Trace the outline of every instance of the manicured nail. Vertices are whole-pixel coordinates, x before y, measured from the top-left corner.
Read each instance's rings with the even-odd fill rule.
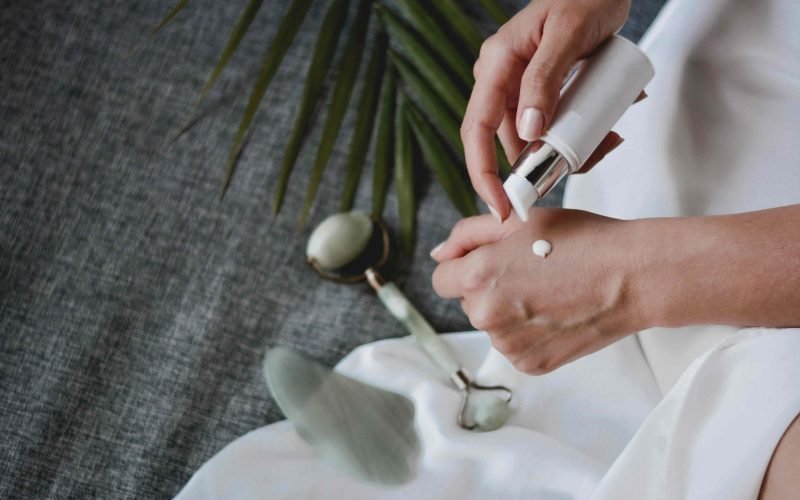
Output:
[[[520,138],[527,141],[532,141],[536,139],[541,135],[544,119],[542,112],[534,108],[527,108],[524,111],[520,120],[518,131]]]
[[[489,204],[487,204],[488,208],[490,212],[500,224],[501,222],[502,224],[502,220],[499,214],[493,206]]]
[[[619,138],[611,149],[612,150],[616,149],[616,148],[622,144],[625,140],[623,137],[619,137]]]
[[[435,257],[435,255],[441,251],[444,246],[445,242],[441,242],[435,247],[431,250],[430,255],[431,257]]]

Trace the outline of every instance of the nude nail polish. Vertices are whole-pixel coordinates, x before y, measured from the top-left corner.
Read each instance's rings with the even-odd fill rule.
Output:
[[[527,108],[524,111],[520,120],[518,131],[520,138],[527,141],[532,141],[538,138],[542,132],[544,117],[540,110],[533,108]]]
[[[431,257],[435,257],[436,254],[441,251],[441,250],[444,246],[445,242],[441,242],[435,247],[431,250],[430,255]]]

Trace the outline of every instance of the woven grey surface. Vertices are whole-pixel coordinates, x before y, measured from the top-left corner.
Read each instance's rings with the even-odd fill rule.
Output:
[[[173,496],[203,462],[237,436],[281,417],[262,380],[260,365],[265,351],[275,344],[291,346],[331,365],[362,342],[403,335],[366,287],[322,283],[303,262],[306,233],[296,230],[306,180],[299,169],[281,215],[273,220],[269,205],[280,159],[294,115],[323,2],[316,3],[264,102],[233,183],[224,201],[218,199],[222,169],[252,76],[287,2],[267,1],[209,104],[232,102],[162,153],[162,145],[181,122],[245,1],[194,0],[169,28],[131,57],[127,53],[168,8],[170,2],[117,0],[112,2],[6,0],[0,10],[0,370],[0,425],[4,431],[0,452],[0,497],[140,498]],[[469,328],[456,303],[436,299],[429,284],[433,265],[427,254],[458,218],[437,186],[428,188],[419,211],[419,240],[414,257],[401,259],[394,276],[439,330],[449,331]],[[341,173],[349,139],[342,133],[311,218],[312,224],[338,208]],[[635,3],[633,18],[623,33],[637,39],[658,9],[659,1]],[[357,198],[356,207],[369,209],[369,174]],[[389,197],[388,225],[395,227],[394,197]],[[299,163],[311,162],[315,150],[305,147]],[[352,109],[343,130],[350,130]]]

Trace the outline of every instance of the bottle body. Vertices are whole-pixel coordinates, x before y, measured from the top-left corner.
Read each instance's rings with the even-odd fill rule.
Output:
[[[615,35],[602,44],[581,66],[563,89],[557,111],[547,132],[539,139],[529,144],[520,155],[503,186],[517,214],[522,220],[527,220],[528,209],[538,199],[544,196],[567,175],[578,171],[625,111],[636,99],[655,74],[652,64],[644,53],[633,43]]]

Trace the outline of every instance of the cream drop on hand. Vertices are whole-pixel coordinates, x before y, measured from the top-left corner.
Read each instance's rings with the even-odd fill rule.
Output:
[[[538,139],[529,143],[520,155],[503,186],[514,210],[522,221],[528,221],[528,212],[533,203],[544,196],[567,175],[578,171],[630,105],[632,105],[654,75],[654,68],[647,56],[633,43],[615,34],[601,45],[579,68],[563,89],[556,113],[548,130]]]
[[[532,252],[536,255],[542,258],[546,258],[550,254],[552,250],[552,246],[550,242],[545,240],[536,240],[532,245]]]

